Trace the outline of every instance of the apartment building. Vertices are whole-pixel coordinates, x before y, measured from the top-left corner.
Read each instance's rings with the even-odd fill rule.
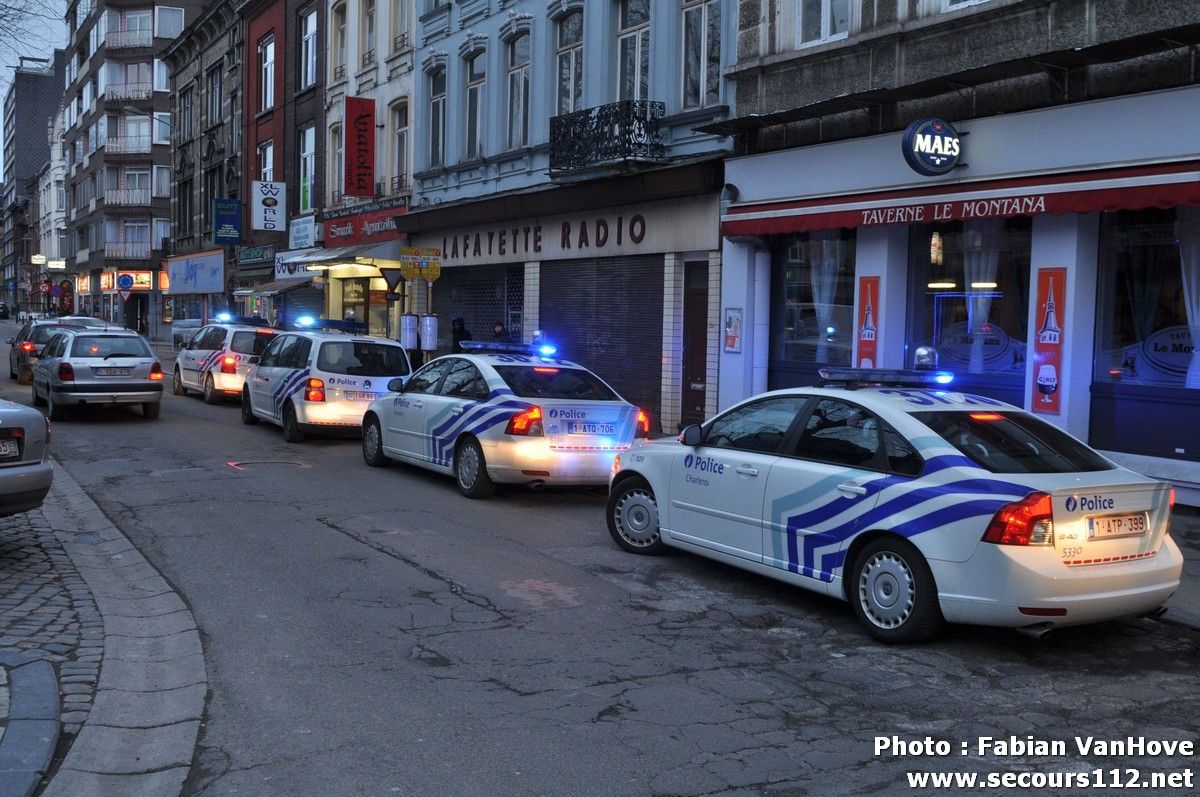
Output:
[[[65,253],[67,248],[65,170],[63,154],[62,112],[61,108],[48,122],[46,134],[49,151],[48,159],[31,183],[36,181],[35,202],[31,204],[31,221],[36,220],[36,244],[37,264],[40,271],[39,284],[43,282],[48,286],[45,294],[39,293],[47,310],[52,308],[61,315],[71,314],[75,311],[74,280],[66,271]]]

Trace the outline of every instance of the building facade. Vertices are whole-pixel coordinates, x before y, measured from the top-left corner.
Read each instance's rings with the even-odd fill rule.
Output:
[[[60,315],[72,314],[75,309],[74,280],[66,271],[66,198],[61,115],[61,109],[47,124],[47,137],[50,153],[49,158],[36,177],[36,207],[37,241],[36,254],[40,255],[38,266],[45,271],[42,279],[49,287],[45,295],[47,308],[52,308]]]
[[[1200,369],[1192,343],[1200,334],[1200,144],[1190,132],[1200,99],[1189,55],[1200,40],[1200,11],[1193,2],[1163,2],[1153,14],[1128,14],[1097,0],[901,0],[897,2],[745,2],[741,3],[738,59],[729,74],[737,85],[738,117],[705,129],[735,137],[735,155],[726,166],[730,200],[722,213],[724,264],[721,307],[750,334],[721,354],[721,406],[769,388],[812,383],[825,365],[905,366],[917,346],[933,345],[961,388],[1025,406],[1139,471],[1173,480],[1200,497]]]

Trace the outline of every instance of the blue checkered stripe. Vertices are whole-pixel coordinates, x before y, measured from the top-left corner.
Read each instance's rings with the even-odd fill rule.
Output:
[[[289,396],[302,388],[310,374],[310,368],[294,369],[273,392],[272,399],[276,414],[280,413],[283,405]]]
[[[498,423],[506,423],[512,415],[534,405],[530,402],[519,399],[507,388],[492,388],[486,401],[468,403],[461,414],[452,414],[453,407],[448,407],[427,421],[431,430],[428,458],[438,465],[449,467],[453,460],[455,441],[464,433],[477,436]]]
[[[770,547],[765,553],[768,564],[829,583],[844,565],[848,541],[859,532],[879,527],[908,538],[975,517],[991,517],[1001,506],[1029,495],[1030,487],[996,478],[936,437],[913,441],[926,459],[924,472],[917,479],[880,474],[878,478],[857,482],[868,490],[865,496],[847,497],[836,490],[837,485],[855,477],[861,479],[863,471],[848,470],[822,479],[798,491],[774,501],[771,508]]]

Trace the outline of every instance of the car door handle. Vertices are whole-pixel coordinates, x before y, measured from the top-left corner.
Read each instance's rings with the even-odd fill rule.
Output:
[[[847,482],[837,485],[837,490],[859,496],[865,496],[868,492],[866,488],[860,485]]]
[[[413,402],[412,405],[415,408],[423,408],[423,403],[421,402]]]
[[[748,465],[744,465],[737,468],[736,471],[739,474],[751,477],[757,477],[760,471],[756,468]]]
[[[464,407],[455,407],[450,410],[450,414],[455,415],[460,415],[464,411]]]

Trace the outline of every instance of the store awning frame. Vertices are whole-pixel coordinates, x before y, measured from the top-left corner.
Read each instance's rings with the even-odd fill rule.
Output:
[[[264,297],[272,296],[302,287],[311,287],[313,279],[312,277],[282,280],[278,280],[253,287],[248,290],[250,295]]]

